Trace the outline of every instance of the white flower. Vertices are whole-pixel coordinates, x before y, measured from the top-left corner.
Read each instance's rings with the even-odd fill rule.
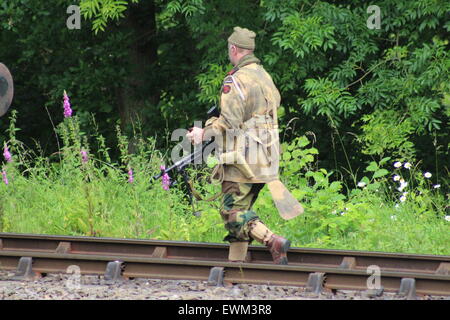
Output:
[[[395,204],[395,208],[398,208],[399,206],[399,204]]]
[[[401,184],[404,184],[405,182],[406,181],[402,178],[399,180]]]
[[[445,218],[445,220],[450,222],[450,215],[446,215]]]
[[[366,186],[366,183],[361,181],[361,182],[358,183],[357,186],[362,188],[362,187]]]
[[[400,198],[401,203],[402,202],[405,202],[406,200],[406,196],[402,195]]]
[[[403,190],[408,184],[407,182],[401,182],[401,184],[399,188],[396,189],[401,192],[403,191]]]
[[[397,220],[397,217],[394,215],[393,214],[390,218],[393,220]]]
[[[403,192],[403,196],[405,196],[406,197],[408,193],[409,192]]]
[[[402,178],[398,175],[395,175],[393,178],[394,181],[398,181]]]
[[[437,189],[440,188],[440,184],[436,184],[438,185],[434,185],[433,188]]]
[[[402,166],[402,163],[397,161],[397,162],[394,163],[394,167],[398,168]]]
[[[408,162],[407,161],[404,165],[404,168],[409,169],[411,168],[411,164]]]
[[[429,172],[425,172],[427,173],[424,173],[424,177],[427,178],[431,178],[432,176],[433,175]]]

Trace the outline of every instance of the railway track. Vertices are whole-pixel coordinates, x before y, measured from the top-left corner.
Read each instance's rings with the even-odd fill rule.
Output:
[[[214,285],[222,285],[226,283],[238,283],[299,286],[306,287],[317,294],[322,290],[366,290],[379,283],[378,291],[398,292],[408,297],[413,297],[417,294],[438,295],[450,295],[450,256],[419,255],[301,248],[293,248],[288,251],[289,266],[273,265],[271,255],[265,247],[251,246],[245,263],[231,263],[227,261],[228,245],[221,244],[127,239],[59,236],[43,235],[0,233],[0,269],[4,270],[15,271],[14,279],[22,280],[35,278],[48,273],[66,273],[70,265],[78,266],[81,274],[104,275],[106,280],[117,281],[129,278],[142,278],[196,280],[206,281]]]

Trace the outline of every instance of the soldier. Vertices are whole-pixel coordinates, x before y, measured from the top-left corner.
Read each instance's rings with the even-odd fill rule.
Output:
[[[271,78],[254,54],[256,34],[245,28],[235,27],[234,31],[228,39],[228,55],[233,68],[224,79],[220,99],[220,116],[208,119],[203,130],[195,126],[187,136],[194,145],[215,135],[217,146],[219,164],[213,172],[213,178],[220,181],[223,195],[220,212],[229,233],[224,240],[230,242],[229,261],[244,262],[249,244],[253,239],[269,247],[275,264],[288,264],[286,251],[290,248],[290,241],[273,233],[251,209],[260,191],[265,184],[278,179],[279,149],[277,110],[280,104],[280,95]]]

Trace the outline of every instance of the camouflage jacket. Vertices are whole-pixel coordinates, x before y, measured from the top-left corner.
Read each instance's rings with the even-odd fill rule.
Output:
[[[252,183],[265,183],[278,179],[279,157],[279,141],[277,115],[277,109],[280,104],[280,95],[271,78],[254,55],[250,54],[243,57],[236,66],[228,73],[223,82],[220,100],[220,116],[208,119],[205,128],[205,136],[215,135],[218,147],[216,154],[219,160],[219,164],[215,169],[213,176],[216,180]]]

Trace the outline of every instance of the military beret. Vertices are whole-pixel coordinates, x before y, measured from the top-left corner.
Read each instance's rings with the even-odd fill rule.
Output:
[[[253,50],[255,49],[255,40],[256,34],[252,31],[246,28],[236,27],[234,27],[234,31],[228,39],[228,42],[237,46],[238,47],[246,49]]]

